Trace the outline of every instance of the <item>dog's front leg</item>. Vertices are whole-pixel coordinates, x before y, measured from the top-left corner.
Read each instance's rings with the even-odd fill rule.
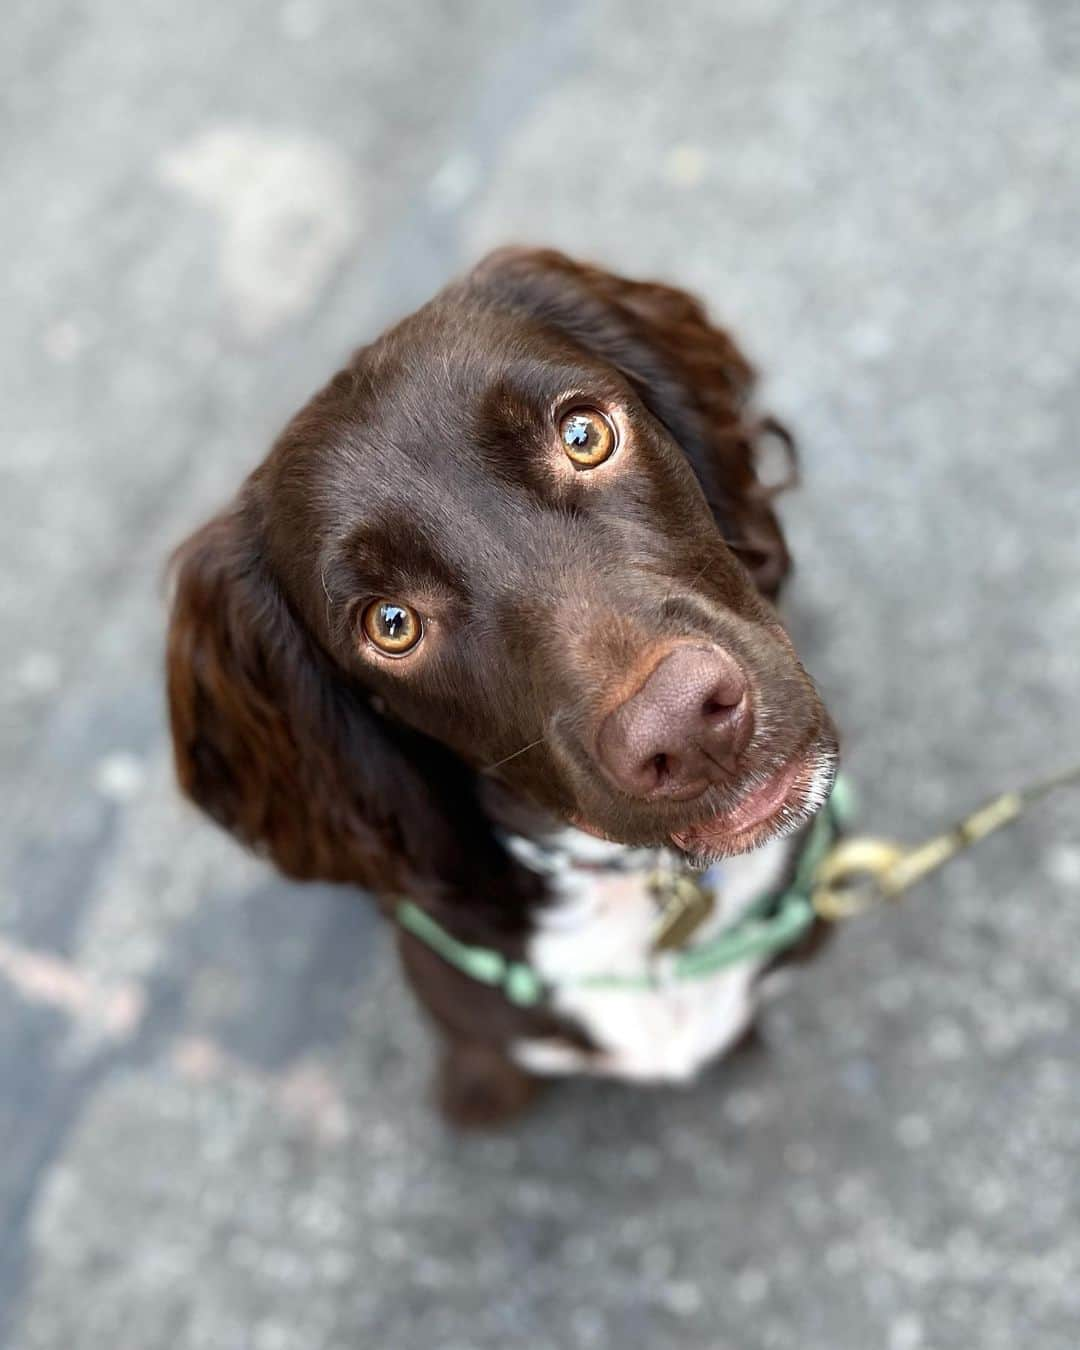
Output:
[[[455,1127],[467,1129],[487,1129],[496,1128],[524,1111],[532,1102],[540,1087],[540,1080],[515,1064],[496,1046],[466,1040],[450,1040],[445,1043],[441,1053],[436,1080],[437,1103],[444,1118]]]

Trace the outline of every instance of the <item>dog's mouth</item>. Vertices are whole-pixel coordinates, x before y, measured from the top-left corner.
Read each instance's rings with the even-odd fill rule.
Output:
[[[750,851],[771,839],[792,833],[806,823],[825,802],[831,790],[836,768],[835,752],[824,750],[788,763],[765,779],[752,785],[735,805],[691,826],[671,833],[670,840],[695,865],[706,866],[722,858]]]
[[[753,782],[735,804],[700,821],[671,832],[665,841],[682,853],[693,867],[706,867],[724,858],[751,851],[772,839],[791,834],[806,824],[828,799],[836,773],[837,759],[835,744],[826,744],[789,762],[766,777]],[[580,815],[572,815],[571,824],[589,834],[616,842],[616,837],[597,827]]]

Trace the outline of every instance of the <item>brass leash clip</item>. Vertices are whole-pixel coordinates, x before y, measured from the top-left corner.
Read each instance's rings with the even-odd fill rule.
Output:
[[[811,899],[819,918],[836,921],[855,916],[880,901],[894,900],[961,852],[1018,818],[1030,805],[1056,788],[1080,781],[1080,766],[1021,790],[1002,793],[973,811],[950,829],[914,847],[863,836],[841,841],[823,860],[816,873]]]

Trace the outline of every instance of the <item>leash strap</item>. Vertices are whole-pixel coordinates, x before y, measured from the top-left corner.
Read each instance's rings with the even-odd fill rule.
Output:
[[[791,885],[778,895],[765,894],[736,921],[710,941],[665,955],[654,967],[640,972],[613,973],[603,972],[552,983],[545,981],[531,965],[510,959],[497,950],[463,943],[412,901],[400,900],[394,914],[400,926],[425,944],[449,964],[477,982],[500,989],[509,1001],[521,1007],[537,1006],[556,987],[570,987],[631,991],[652,990],[665,983],[704,979],[725,968],[758,958],[775,955],[799,943],[817,919],[811,897],[814,876],[852,814],[852,792],[845,778],[838,778],[830,799],[811,824]]]
[[[863,836],[842,841],[822,860],[812,881],[811,900],[817,916],[832,923],[853,917],[881,902],[895,900],[960,853],[1016,820],[1043,798],[1061,788],[1080,785],[1080,763],[1015,791],[1007,791],[991,798],[943,832],[911,847],[885,840]]]

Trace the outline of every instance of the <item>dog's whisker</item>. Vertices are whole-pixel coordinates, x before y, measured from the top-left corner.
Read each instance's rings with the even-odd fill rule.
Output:
[[[691,587],[695,585],[714,563],[715,559],[709,558],[694,576],[689,584]]]
[[[690,590],[712,565],[716,561],[715,557],[710,556],[699,570],[686,585],[686,589]],[[673,595],[676,588],[682,583],[675,581],[665,596],[662,603],[666,603]]]
[[[546,740],[546,736],[543,735],[538,738],[498,761],[485,767],[482,771],[486,773],[490,773],[533,748]]]
[[[328,626],[332,626],[332,614],[334,602],[326,581],[326,569],[324,567],[320,569],[320,578],[322,586],[326,599],[326,617]]]

